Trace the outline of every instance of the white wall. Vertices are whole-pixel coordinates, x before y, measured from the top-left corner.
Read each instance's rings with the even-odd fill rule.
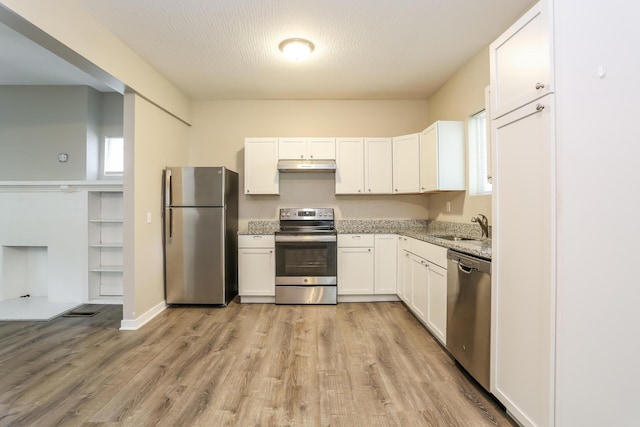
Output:
[[[125,142],[124,211],[124,275],[123,320],[133,327],[140,326],[141,319],[153,309],[164,302],[161,203],[162,169],[169,164],[187,164],[187,152],[188,126],[181,121],[163,111],[136,94],[125,94]],[[151,214],[151,223],[147,223],[147,213]]]
[[[640,281],[637,271],[640,235],[638,184],[640,180],[640,128],[638,124],[638,100],[640,96],[640,61],[637,54],[640,31],[637,21],[640,11],[636,2],[614,0],[610,2],[590,1],[579,2],[554,1],[555,16],[558,186],[557,245],[558,256],[556,426],[636,426],[640,417],[640,343],[637,338],[640,334]],[[599,66],[605,73],[599,78]]]
[[[484,109],[485,97],[485,89],[489,84],[489,54],[488,47],[484,47],[435,93],[429,99],[429,114],[428,119],[430,123],[440,120],[456,120],[465,122],[465,130],[470,116]],[[453,222],[470,223],[470,219],[477,214],[481,213],[487,216],[491,225],[491,195],[470,196],[468,191],[433,194],[430,199],[430,219]],[[446,202],[451,204],[451,212],[446,211]],[[465,170],[468,171],[468,157]]]
[[[4,269],[8,261],[3,259],[6,247],[10,253],[15,248],[26,255],[28,247],[46,248],[46,264],[37,266],[44,268],[44,275],[46,279],[46,294],[51,302],[79,302],[86,301],[88,268],[87,241],[87,191],[68,192],[54,191],[6,191],[0,191],[0,301],[18,297],[16,291],[20,285],[14,281],[20,278]],[[43,272],[30,272],[36,275]]]
[[[262,136],[396,136],[420,131],[427,126],[428,102],[419,100],[399,101],[316,101],[293,101],[194,101],[192,128],[189,135],[189,162],[193,165],[223,165],[240,173],[240,188],[243,188],[244,166],[244,138]],[[281,196],[254,196],[240,195],[240,228],[244,227],[249,219],[277,219],[278,207],[303,205],[335,207],[339,218],[427,218],[429,198],[424,195],[390,196],[334,196],[334,176],[316,173],[312,174],[281,174]]]

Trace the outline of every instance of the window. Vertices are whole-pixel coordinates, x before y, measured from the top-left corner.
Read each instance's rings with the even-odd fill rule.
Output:
[[[104,175],[122,175],[124,168],[124,142],[122,137],[117,138],[115,137],[106,137],[105,140],[104,163]]]
[[[486,111],[482,110],[471,117],[469,121],[469,137],[468,141],[469,147],[469,190],[471,195],[486,195],[491,194],[492,186],[489,180],[488,160],[489,151],[487,134]]]

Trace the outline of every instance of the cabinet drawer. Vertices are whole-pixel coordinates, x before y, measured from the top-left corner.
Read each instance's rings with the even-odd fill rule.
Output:
[[[442,247],[418,240],[414,239],[411,239],[411,252],[412,252],[420,257],[425,259],[431,263],[434,263],[444,268],[448,267],[447,266],[447,248]]]
[[[338,234],[338,247],[374,247],[374,242],[375,240],[374,235],[370,234]]]
[[[274,235],[238,235],[238,248],[272,248],[275,246],[275,242]]]

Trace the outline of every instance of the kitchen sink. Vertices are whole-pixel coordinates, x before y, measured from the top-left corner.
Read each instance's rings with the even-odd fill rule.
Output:
[[[453,235],[434,235],[434,237],[447,240],[454,241],[471,241],[480,240],[478,239],[472,238],[459,236]]]

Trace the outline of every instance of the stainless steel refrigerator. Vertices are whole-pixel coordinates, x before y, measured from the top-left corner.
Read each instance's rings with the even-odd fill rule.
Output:
[[[165,282],[165,296],[167,304],[200,304],[227,305],[237,294],[237,253],[238,177],[237,173],[223,167],[166,167],[163,176],[163,196],[164,202],[163,223]]]

